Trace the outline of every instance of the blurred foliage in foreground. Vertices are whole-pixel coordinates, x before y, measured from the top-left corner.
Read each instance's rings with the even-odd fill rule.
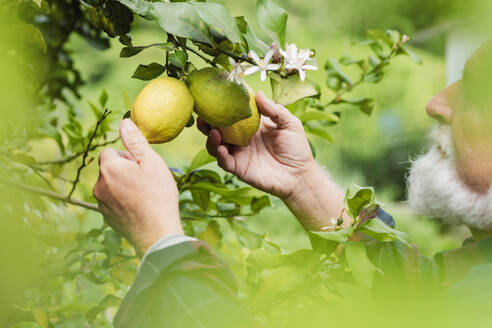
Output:
[[[22,327],[109,327],[118,305],[137,270],[138,262],[131,247],[103,223],[99,214],[94,210],[90,192],[97,168],[94,162],[95,152],[85,159],[91,134],[99,146],[117,141],[113,132],[119,118],[127,108],[127,92],[101,91],[101,84],[126,86],[133,70],[145,57],[139,56],[132,65],[106,66],[104,60],[115,61],[121,46],[106,39],[119,35],[124,46],[133,48],[126,35],[132,19],[127,14],[115,15],[120,12],[129,13],[115,1],[87,1],[88,7],[80,7],[77,1],[27,1],[23,19],[34,19],[43,34],[7,11],[18,2],[12,1],[3,7],[1,44],[8,48],[1,52],[1,84],[3,125],[1,145],[12,152],[2,158],[2,178],[11,180],[15,175],[33,188],[20,191],[11,184],[2,186],[1,261],[9,269],[3,270],[0,306],[2,325]],[[272,210],[264,211],[271,204],[268,197],[242,185],[229,176],[218,174],[206,153],[200,152],[184,170],[175,170],[176,179],[182,190],[182,212],[188,234],[204,239],[214,246],[233,269],[240,281],[242,293],[259,321],[270,327],[325,325],[329,322],[351,326],[393,325],[412,326],[428,321],[427,311],[432,311],[436,325],[447,322],[436,313],[458,313],[470,310],[462,304],[455,312],[424,282],[418,281],[418,289],[411,278],[419,275],[417,268],[402,268],[401,255],[408,242],[404,234],[366,217],[378,207],[371,188],[364,188],[348,194],[354,223],[351,228],[317,234],[309,234],[287,221]],[[353,54],[354,60],[339,52],[316,76],[321,76],[323,97],[303,99],[289,108],[303,118],[310,133],[324,139],[332,138],[325,130],[338,120],[332,114],[352,124],[335,134],[335,141],[344,143],[350,158],[355,155],[370,157],[375,166],[388,149],[364,148],[348,131],[358,131],[369,124],[360,113],[373,111],[373,101],[362,95],[379,96],[382,92],[365,85],[343,101],[341,95],[352,91],[359,78],[365,82],[379,82],[378,69],[391,53],[402,50],[402,35],[394,31],[370,33],[372,49]],[[60,201],[69,202],[76,184],[75,196],[80,197],[85,208],[63,206],[57,201],[49,201],[29,193],[44,188],[71,192]],[[378,86],[391,87],[391,81],[415,74],[408,71],[408,64],[396,59],[397,70],[389,74],[390,82]],[[435,250],[456,245],[456,241],[440,240],[435,230],[427,238],[439,240],[434,244],[424,246],[426,254],[433,255]],[[312,135],[318,159],[328,159],[332,148]],[[166,148],[173,162],[190,163],[178,150],[185,148],[177,144]],[[58,11],[51,13],[47,3],[56,4],[71,17],[80,19],[66,26]],[[393,99],[382,100],[389,108],[383,112],[391,116],[391,106],[400,104],[402,91],[393,90]],[[99,50],[111,45],[117,49],[103,53],[89,51],[80,36]],[[191,54],[183,66],[172,67],[172,74],[183,71],[190,61],[197,63],[200,59]],[[319,58],[326,58],[339,50],[328,46],[317,53]],[[84,73],[99,82],[80,90]],[[105,18],[126,17],[114,30]],[[50,24],[35,12],[40,9],[49,11]],[[325,104],[335,101],[338,110],[325,111]],[[164,62],[162,48],[152,54]],[[164,32],[157,32],[159,42],[166,42]],[[173,48],[174,57],[182,58],[181,50]],[[106,108],[112,108],[112,117],[105,119]],[[417,95],[421,89],[414,86],[409,95]],[[307,35],[302,42],[315,41],[313,35]],[[441,59],[426,55],[431,61],[439,63]],[[408,100],[405,106],[422,105]],[[356,166],[363,162],[357,157],[352,165]],[[345,106],[356,104],[357,112]],[[388,265],[383,259],[398,259]],[[72,30],[80,39],[66,34]],[[82,166],[81,176],[73,174]],[[394,134],[399,130],[389,122]],[[79,184],[71,180],[76,176],[80,178]],[[412,221],[408,230],[417,229]],[[378,44],[389,52],[381,53]],[[479,314],[473,318],[480,320],[485,316]],[[134,92],[142,85],[134,83]],[[422,233],[418,231],[413,234],[422,238]],[[378,116],[384,126],[384,116]],[[464,324],[459,319],[452,324]],[[427,233],[429,224],[423,223]]]

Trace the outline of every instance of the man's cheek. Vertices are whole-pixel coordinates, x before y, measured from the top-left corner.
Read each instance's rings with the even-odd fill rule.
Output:
[[[492,178],[492,148],[488,149],[483,145],[462,141],[456,145],[456,168],[460,178],[471,190],[481,194],[486,194],[491,186]]]

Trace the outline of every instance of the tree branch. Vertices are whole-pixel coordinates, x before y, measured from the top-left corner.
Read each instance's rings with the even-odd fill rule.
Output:
[[[72,187],[67,197],[69,199],[70,199],[75,190],[77,185],[80,180],[81,171],[82,171],[84,167],[86,167],[88,163],[86,161],[89,152],[93,141],[96,137],[97,135],[97,131],[101,123],[109,116],[111,112],[107,109],[106,109],[101,117],[96,123],[93,134],[90,138],[86,148],[84,152],[83,151],[83,156],[81,165],[78,167],[76,177],[73,182]]]
[[[220,49],[222,48],[217,47],[212,49],[215,50],[232,58],[237,62],[245,62],[249,63],[253,65],[256,65],[256,63],[251,60],[245,55],[239,56],[230,52],[226,50]]]
[[[36,163],[36,165],[47,165],[60,164],[58,165],[64,164],[70,162],[84,154],[87,151],[85,150],[74,154],[66,158],[58,160],[41,162]],[[98,148],[113,144],[120,140],[120,138],[118,137],[114,139],[100,144],[93,145],[89,150],[89,151],[93,151],[97,149]]]
[[[95,211],[100,212],[97,204],[87,202],[80,200],[69,198],[61,194],[44,189],[35,187],[17,182],[0,179],[1,182],[5,184],[11,185],[18,188],[26,191],[53,199],[57,200],[73,205],[85,208],[91,210]]]
[[[211,60],[207,58],[203,55],[199,53],[199,52],[188,46],[186,46],[185,49],[186,49],[193,53],[202,59],[202,60],[211,65],[214,67],[217,67],[216,63]]]

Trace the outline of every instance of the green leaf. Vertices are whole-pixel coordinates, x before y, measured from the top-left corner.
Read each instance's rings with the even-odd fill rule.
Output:
[[[301,267],[293,266],[283,266],[276,268],[266,269],[262,271],[261,278],[263,282],[262,287],[262,291],[267,291],[272,294],[290,291],[297,288],[301,287],[304,283],[309,275],[309,270],[305,268]]]
[[[186,124],[186,125],[184,126],[188,128],[193,126],[195,122],[195,118],[192,116],[194,115],[192,115],[189,120]]]
[[[408,236],[403,232],[398,231],[386,225],[385,223],[378,219],[372,219],[368,220],[358,227],[357,227],[356,231],[364,233],[375,239],[380,241],[387,242],[398,240],[404,244],[410,247],[410,244],[408,240]]]
[[[284,106],[286,106],[294,103],[301,99],[309,97],[313,97],[318,95],[318,92],[311,82],[307,80],[303,82],[298,75],[292,75],[285,79],[277,75],[272,75],[271,82],[272,89],[274,101]]]
[[[217,202],[216,205],[219,217],[220,216],[224,216],[233,217],[239,215],[240,211],[240,206],[234,203],[229,203]]]
[[[206,149],[203,149],[195,155],[188,169],[188,173],[195,170],[207,164],[215,161],[215,158],[210,155]]]
[[[367,34],[370,39],[376,41],[381,41],[383,42],[391,48],[401,40],[401,36],[399,32],[392,30],[385,30],[387,31],[373,29],[367,31]]]
[[[212,182],[213,184],[225,186],[221,183],[222,180],[219,174],[212,170],[200,169],[198,170],[194,170],[192,175],[191,176],[190,181],[194,183],[203,181]]]
[[[326,130],[326,129],[310,127],[309,125],[306,125],[307,131],[309,133],[322,138],[330,142],[334,143],[334,141],[332,137]]]
[[[257,37],[256,35],[249,25],[247,20],[242,16],[240,17],[236,17],[236,21],[247,42],[248,50],[252,50],[256,52],[260,57],[264,56],[270,47]]]
[[[263,240],[262,236],[249,230],[243,222],[232,221],[232,227],[237,237],[239,242],[244,246],[250,249],[256,249],[260,248]]]
[[[339,64],[337,60],[333,58],[329,58],[325,63],[326,79],[326,83],[329,88],[334,90],[338,90],[352,86],[353,83],[349,76],[344,73]]]
[[[252,250],[246,259],[246,264],[257,267],[262,269],[267,268],[272,268],[284,266],[291,266],[304,268],[308,269],[314,267],[319,264],[320,255],[312,251],[313,250],[303,249],[299,250],[293,253],[287,254],[271,253],[261,248]]]
[[[280,47],[284,47],[286,40],[286,27],[287,23],[288,15],[286,11],[275,4],[270,0],[258,0],[256,6],[257,4],[257,15],[258,21],[260,25],[267,35],[273,39]]]
[[[116,254],[120,253],[121,249],[121,242],[122,244],[121,236],[113,230],[109,229],[104,231],[104,245],[107,250],[112,254]]]
[[[328,113],[323,111],[315,110],[313,111],[307,111],[298,116],[298,117],[303,123],[314,120],[321,121],[323,120],[331,122],[339,122],[339,117],[336,115],[332,113]]]
[[[152,64],[146,65],[140,64],[132,76],[132,78],[148,81],[153,79],[157,77],[162,74],[165,70],[165,67],[157,63],[153,62]]]
[[[336,248],[339,244],[348,241],[348,239],[353,233],[353,227],[350,227],[335,231],[308,232],[308,236],[310,240],[313,250],[319,253],[327,254],[331,254]]]
[[[201,18],[207,24],[218,32],[226,36],[231,42],[236,43],[241,43],[243,42],[240,31],[234,19],[226,8],[222,5],[217,3],[205,2],[193,2],[191,3],[197,10],[198,14]]]
[[[119,38],[119,42],[124,45],[127,46],[132,46],[132,39],[130,35],[126,34],[127,35],[121,35]]]
[[[208,208],[209,203],[210,199],[210,192],[205,190],[195,189],[196,190],[191,190],[191,192],[193,199],[202,209],[207,210]]]
[[[168,3],[160,2],[153,3],[152,15],[162,29],[168,33],[181,37],[190,39],[194,41],[211,44],[208,28],[207,27],[200,18],[194,6],[188,3],[182,2]]]
[[[156,44],[152,44],[145,46],[131,46],[123,47],[121,51],[119,56],[122,58],[126,58],[134,56],[146,49],[153,47],[157,47],[163,49],[163,50],[172,51],[176,48],[170,43],[154,43]]]
[[[369,288],[371,287],[375,276],[376,272],[380,271],[369,259],[367,255],[365,244],[360,242],[344,242],[345,250],[345,257],[347,265],[352,271],[352,276],[355,282],[360,285]]]
[[[256,213],[262,210],[263,208],[271,206],[271,204],[270,199],[268,195],[264,195],[264,196],[258,198],[254,197],[251,202],[251,210]]]
[[[21,163],[27,165],[33,165],[37,163],[37,160],[32,156],[25,153],[16,153],[16,154],[12,156],[12,160],[16,162]]]
[[[151,2],[143,0],[117,0],[127,6],[133,11],[143,17],[154,21],[166,32],[176,36],[190,39],[194,41],[210,44],[212,44],[210,37],[208,28],[199,16],[195,7],[189,3],[185,2]]]
[[[221,245],[223,236],[221,231],[220,230],[220,226],[216,221],[212,220],[211,220],[207,226],[206,230],[197,235],[197,238],[203,240],[212,246],[218,249]]]
[[[86,313],[85,317],[89,324],[93,324],[98,314],[104,312],[107,308],[112,307],[116,307],[120,304],[122,299],[116,296],[112,295],[108,295],[102,299],[97,306],[92,308]]]
[[[343,65],[349,66],[350,65],[356,65],[362,68],[364,64],[364,60],[360,59],[356,60],[357,59],[354,59],[348,55],[345,55],[339,59],[339,63]]]
[[[338,242],[338,243],[342,243],[348,241],[348,239],[353,233],[353,229],[352,227],[348,227],[337,231],[328,231],[310,232],[310,234],[316,235],[322,238],[323,239]]]
[[[400,45],[401,52],[409,56],[416,64],[421,65],[423,62],[421,57],[417,55],[406,46],[404,45]]]
[[[190,190],[196,189],[207,190],[217,194],[230,201],[236,203],[240,205],[249,205],[254,197],[259,197],[263,196],[263,193],[253,188],[249,187],[245,187],[234,189],[222,188],[206,182],[198,182],[200,183],[193,184],[189,186]]]
[[[365,207],[369,205],[373,201],[374,193],[374,189],[371,187],[361,187],[357,185],[352,184],[346,193],[345,198],[345,202],[348,213],[354,219],[358,217]]]
[[[126,6],[130,9],[135,13],[139,15],[150,19],[151,15],[152,7],[152,3],[146,0],[118,0],[118,1]]]
[[[170,63],[175,66],[181,69],[184,69],[186,66],[188,58],[185,52],[181,50],[180,50],[173,53],[169,56]]]
[[[108,98],[107,90],[103,89],[100,95],[99,99],[99,103],[102,108],[104,108],[106,105]]]
[[[372,113],[375,106],[375,100],[370,98],[356,98],[352,99],[344,99],[339,102],[341,103],[345,103],[353,105],[359,107],[360,110],[364,113],[370,116]]]
[[[371,83],[377,83],[381,81],[384,75],[384,73],[380,71],[375,71],[377,72],[373,72],[364,76],[364,82]]]
[[[253,249],[249,254],[245,261],[249,265],[261,268],[269,268],[281,266],[284,262],[285,259],[281,255],[277,254],[273,254],[265,250],[260,248],[261,249]]]

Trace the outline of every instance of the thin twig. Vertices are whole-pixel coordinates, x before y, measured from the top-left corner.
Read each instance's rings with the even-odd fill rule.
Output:
[[[101,123],[109,116],[111,112],[107,109],[106,109],[101,117],[96,123],[93,134],[90,138],[86,148],[83,154],[82,162],[80,166],[78,167],[76,177],[72,185],[72,187],[67,197],[69,199],[70,199],[75,190],[77,185],[80,180],[80,176],[83,169],[84,168],[86,167],[88,163],[86,161],[93,141],[96,137],[97,135],[97,131]]]
[[[239,56],[235,54],[217,47],[212,49],[215,50],[224,54],[234,59],[235,61],[240,62],[247,62],[253,65],[256,65],[256,63],[251,60],[246,56],[245,55]]]
[[[85,208],[91,210],[95,211],[100,212],[97,204],[87,202],[80,200],[69,198],[61,194],[44,189],[35,187],[17,182],[5,180],[0,178],[0,182],[6,184],[11,185],[26,191],[43,196],[64,202],[73,205]]]
[[[203,55],[199,53],[199,52],[188,46],[185,46],[185,50],[186,49],[193,53],[202,59],[202,60],[211,65],[214,67],[217,67],[216,63],[211,60],[207,58]]]
[[[36,175],[41,179],[48,185],[50,189],[54,191],[55,190],[51,183],[42,175],[40,171],[33,167],[31,167],[31,168]]]
[[[138,259],[138,256],[127,256],[122,259],[110,264],[106,265],[105,268],[105,269],[109,269],[115,266],[117,266],[126,262],[130,261],[134,259]]]
[[[70,162],[84,154],[86,150],[85,150],[74,154],[66,158],[58,160],[39,162],[35,164],[37,165],[45,165],[64,164]],[[93,151],[97,149],[98,148],[113,144],[120,140],[119,136],[116,138],[111,140],[100,144],[93,145],[89,150],[89,151]]]
[[[45,172],[45,170],[21,162],[11,158],[10,157],[3,154],[0,154],[0,156],[8,160],[10,165],[24,169],[30,169],[47,184],[50,188],[50,189],[54,190],[53,186],[52,185],[41,173],[41,172]]]

